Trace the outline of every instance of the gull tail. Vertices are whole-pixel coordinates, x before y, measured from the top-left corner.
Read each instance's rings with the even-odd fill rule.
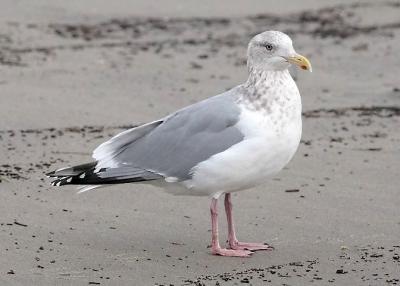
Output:
[[[89,163],[60,169],[46,174],[49,177],[55,179],[50,183],[54,186],[73,185],[83,185],[79,192],[80,193],[105,185],[127,183],[148,181],[162,178],[164,177],[153,172],[134,167],[128,166],[109,168],[98,168],[97,162],[93,162]]]

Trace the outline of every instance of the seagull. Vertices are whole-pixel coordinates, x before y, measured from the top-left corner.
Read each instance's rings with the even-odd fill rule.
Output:
[[[175,195],[207,196],[211,198],[210,206],[212,227],[211,252],[215,255],[235,257],[248,257],[258,250],[272,250],[273,246],[263,243],[249,243],[237,241],[232,212],[232,193],[249,189],[264,183],[283,168],[295,154],[301,138],[302,128],[301,111],[302,107],[300,93],[288,70],[289,66],[293,64],[311,72],[312,68],[308,59],[296,53],[289,36],[279,31],[266,31],[253,37],[248,44],[247,55],[248,77],[247,81],[223,93],[186,107],[158,120],[122,132],[97,147],[93,152],[93,162],[72,167],[63,168],[47,174],[55,180],[51,184],[55,186],[70,185],[82,185],[81,192],[102,186],[127,183],[144,183],[158,186]],[[223,248],[219,244],[217,203],[220,195],[224,195],[224,203],[228,225],[228,248]]]

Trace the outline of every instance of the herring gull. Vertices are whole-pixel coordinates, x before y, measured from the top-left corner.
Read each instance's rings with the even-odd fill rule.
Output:
[[[291,160],[299,145],[302,130],[300,93],[288,70],[289,66],[293,64],[311,72],[311,64],[305,57],[295,53],[291,39],[286,34],[276,31],[267,31],[253,37],[248,45],[247,62],[249,73],[247,81],[221,94],[199,102],[177,111],[161,119],[124,131],[97,147],[93,153],[94,162],[57,170],[47,175],[56,179],[51,183],[56,186],[67,185],[83,185],[83,191],[109,184],[136,183],[148,183],[163,187],[167,191],[176,194],[206,196],[211,197],[211,206],[212,236],[211,251],[214,255],[247,257],[257,250],[271,250],[272,246],[262,243],[246,243],[238,241],[235,232],[232,213],[231,193],[251,188],[264,183],[272,176],[276,174]],[[219,245],[217,211],[217,200],[223,193],[225,197],[225,207],[228,224],[228,247],[224,248]]]

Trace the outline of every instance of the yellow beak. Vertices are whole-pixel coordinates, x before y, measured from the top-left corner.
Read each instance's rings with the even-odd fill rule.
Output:
[[[286,58],[288,62],[292,63],[293,64],[298,65],[301,69],[310,71],[311,73],[312,71],[312,67],[310,61],[305,57],[301,55],[297,54],[296,55]]]

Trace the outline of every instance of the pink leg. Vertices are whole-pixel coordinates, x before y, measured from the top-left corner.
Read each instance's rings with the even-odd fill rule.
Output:
[[[218,200],[213,198],[211,204],[210,209],[211,213],[212,229],[212,243],[211,247],[212,251],[212,254],[217,255],[223,256],[240,257],[249,257],[252,253],[251,251],[243,249],[229,249],[221,248],[219,243],[218,230],[218,221],[217,204]]]
[[[253,251],[260,250],[273,250],[273,247],[270,246],[264,243],[251,243],[239,242],[237,238],[236,237],[233,220],[232,209],[231,195],[232,194],[229,193],[225,194],[225,207],[228,225],[228,242],[231,249],[236,250],[249,250]]]

